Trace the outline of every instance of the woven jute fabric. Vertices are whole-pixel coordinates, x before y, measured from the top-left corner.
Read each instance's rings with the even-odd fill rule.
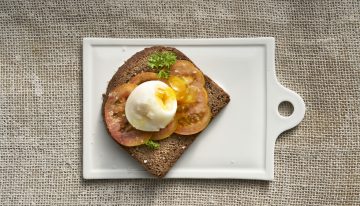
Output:
[[[1,0],[0,5],[0,180],[0,205],[202,205],[360,205],[360,1],[355,1],[184,1],[180,0],[168,1],[19,1]],[[85,181],[82,176],[82,37],[142,38],[195,38],[262,37],[271,36],[276,38],[276,70],[279,82],[303,96],[307,108],[304,120],[295,128],[282,134],[276,142],[275,151],[275,180],[271,182],[242,180],[194,180],[190,179],[154,180],[105,180]]]

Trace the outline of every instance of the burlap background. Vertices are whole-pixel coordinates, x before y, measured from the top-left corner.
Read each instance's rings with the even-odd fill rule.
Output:
[[[0,205],[34,204],[39,205],[195,205],[360,205],[360,200],[360,10],[360,1],[224,1],[219,2],[207,1],[103,1],[94,2],[78,1],[12,1],[0,0],[0,126]],[[160,38],[252,37],[272,36],[276,38],[276,70],[280,82],[301,95],[306,102],[307,110],[304,121],[296,128],[281,135],[276,144],[275,155],[275,181],[213,180],[115,180],[85,181],[81,179],[82,135],[82,59],[82,37]]]

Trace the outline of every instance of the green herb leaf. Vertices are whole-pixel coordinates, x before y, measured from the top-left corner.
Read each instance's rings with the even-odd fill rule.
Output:
[[[153,149],[158,149],[160,146],[160,144],[154,141],[149,139],[145,144],[148,148]]]
[[[162,69],[162,70],[159,71],[157,75],[159,77],[157,78],[162,78],[167,79],[169,77],[169,73],[171,73],[167,70]]]
[[[169,51],[165,51],[163,52],[156,52],[151,55],[148,59],[148,65],[150,68],[158,70],[158,77],[161,78],[168,78],[169,76],[171,64],[172,66],[176,61],[176,57],[175,53]]]

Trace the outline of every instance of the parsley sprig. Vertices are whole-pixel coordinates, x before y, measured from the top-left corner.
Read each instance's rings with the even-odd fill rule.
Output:
[[[144,144],[149,148],[152,149],[158,149],[160,146],[160,144],[150,139]]]
[[[151,55],[150,56],[148,59],[148,66],[153,69],[156,69],[158,72],[158,77],[167,79],[169,76],[170,72],[170,68],[176,61],[176,57],[175,53],[168,51],[165,51],[161,52],[156,52]]]

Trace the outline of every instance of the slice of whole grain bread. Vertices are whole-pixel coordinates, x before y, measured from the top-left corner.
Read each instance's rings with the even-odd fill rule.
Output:
[[[200,133],[192,135],[186,136],[174,134],[167,138],[159,141],[160,146],[159,149],[153,150],[143,145],[141,146],[132,147],[120,146],[124,149],[146,169],[152,174],[158,177],[163,177],[170,169]],[[177,49],[171,47],[157,46],[152,46],[154,47],[147,48],[135,54],[122,65],[114,75],[110,81],[107,88],[106,94],[104,94],[103,107],[111,90],[120,84],[127,83],[130,79],[132,77],[141,72],[148,71],[154,71],[147,66],[148,58],[153,52],[170,51],[176,54],[178,60],[186,60],[191,61],[190,59]],[[208,93],[209,101],[209,106],[211,109],[213,119],[220,111],[230,100],[229,95],[213,81],[207,76],[205,75],[205,87]]]

